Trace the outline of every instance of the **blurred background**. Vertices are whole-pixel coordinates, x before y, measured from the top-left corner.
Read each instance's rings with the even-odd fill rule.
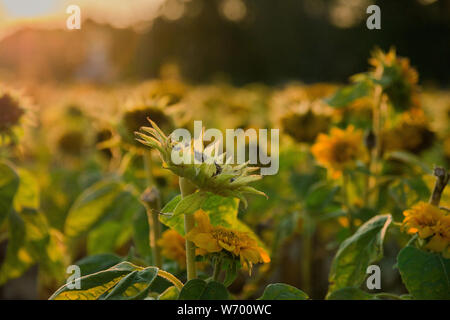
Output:
[[[386,50],[395,45],[399,54],[407,55],[420,74],[422,83],[448,87],[450,79],[450,0],[399,0],[393,1],[351,0],[130,0],[125,2],[118,0],[73,1],[59,0],[0,0],[0,74],[3,78],[45,81],[75,81],[112,82],[120,80],[139,80],[159,76],[163,65],[176,64],[183,78],[195,82],[204,82],[223,77],[237,85],[256,81],[276,85],[296,78],[307,83],[322,81],[343,82],[349,76],[366,68],[368,54],[376,45]],[[66,9],[69,4],[80,5],[83,22],[81,30],[66,30]],[[381,7],[382,30],[367,30],[366,25],[366,9],[372,3]]]
[[[440,164],[450,164],[450,0],[65,0],[0,0],[0,121],[0,136],[8,136],[0,155],[16,166],[22,185],[16,198],[24,197],[24,208],[33,207],[38,218],[30,222],[28,210],[15,209],[24,221],[23,225],[0,221],[0,299],[47,299],[65,280],[67,266],[98,254],[108,254],[102,269],[134,256],[151,264],[147,217],[138,197],[127,189],[131,185],[138,195],[148,186],[144,147],[135,141],[134,131],[147,124],[146,117],[150,116],[169,133],[175,127],[190,127],[194,120],[202,119],[206,128],[281,128],[280,174],[266,177],[256,186],[269,195],[269,201],[261,197],[250,199],[248,209],[233,207],[233,213],[255,231],[270,252],[273,263],[263,266],[251,277],[242,271],[230,291],[238,298],[258,298],[268,283],[283,282],[303,289],[315,300],[326,296],[331,262],[341,242],[350,234],[348,224],[343,216],[337,188],[328,178],[326,170],[316,163],[309,150],[319,133],[328,132],[330,128],[352,125],[363,131],[372,126],[373,99],[362,97],[339,108],[330,108],[325,102],[350,76],[368,70],[368,58],[377,46],[387,52],[392,46],[418,71],[419,81],[405,59],[398,60],[411,77],[406,79],[414,94],[420,92],[415,110],[393,111],[385,129],[388,142],[394,141],[390,151],[406,151],[421,158],[427,168]],[[375,208],[362,206],[356,183],[351,197],[361,223],[380,213],[392,213],[397,222],[403,220],[403,211],[419,200],[428,199],[434,181],[431,176],[417,169],[417,164],[409,166],[394,159],[385,165],[386,174],[393,179],[385,185]],[[397,270],[393,268],[399,249],[410,239],[397,231],[390,232],[383,260],[383,291],[401,294],[406,292]],[[162,168],[159,157],[153,153],[151,172],[160,190],[163,205],[178,194],[178,179]],[[381,8],[381,30],[368,30],[366,8],[375,3]],[[81,30],[67,30],[68,5],[78,5],[81,9]],[[83,206],[85,199],[100,193],[106,194],[94,208]],[[170,260],[167,269],[183,278],[183,269]],[[94,218],[77,233],[86,216]],[[120,179],[120,186],[107,181],[110,177]]]

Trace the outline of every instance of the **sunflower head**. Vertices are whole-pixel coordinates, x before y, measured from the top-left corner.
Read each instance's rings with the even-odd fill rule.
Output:
[[[158,241],[157,245],[161,247],[162,251],[161,250],[162,255],[171,260],[176,261],[183,270],[186,266],[186,258],[185,239],[179,233],[171,229],[167,229],[169,230],[164,231],[161,237]]]
[[[384,151],[405,150],[414,153],[419,153],[431,147],[435,138],[435,133],[430,128],[427,118],[421,109],[414,109],[403,114],[400,123],[395,127],[383,132],[382,137],[382,145]]]
[[[136,142],[134,138],[134,133],[144,126],[148,125],[148,118],[160,124],[161,127],[165,130],[173,130],[173,123],[171,117],[167,114],[162,106],[154,101],[146,100],[137,100],[139,101],[128,102],[127,110],[122,117],[123,137],[125,142],[134,144],[134,146],[141,147],[142,145]]]
[[[450,243],[450,215],[446,214],[437,207],[431,204],[423,202],[420,202],[404,212],[405,217],[402,224],[402,229],[410,234],[418,234],[419,237],[427,241],[425,248],[435,252],[441,252],[447,255],[450,253],[450,249],[448,247]]]
[[[280,120],[285,132],[298,142],[303,142],[310,143],[314,141],[319,134],[328,131],[331,121],[332,111],[319,103],[315,103],[303,102],[293,109],[284,114]]]
[[[363,140],[363,134],[362,130],[357,130],[352,126],[348,126],[345,130],[337,128],[332,128],[329,135],[320,134],[311,149],[311,151],[319,163],[329,170],[333,178],[341,177],[343,170],[350,169],[355,166],[357,160],[363,160],[366,156]]]
[[[246,233],[220,226],[215,226],[211,225],[209,217],[203,210],[198,210],[195,214],[196,225],[186,236],[187,240],[194,242],[197,247],[197,254],[203,255],[213,253],[218,253],[224,251],[231,254],[235,258],[239,258],[242,265],[251,271],[252,265],[256,263],[266,263],[270,262],[270,258],[264,249],[259,246],[256,240],[252,238]]]
[[[85,137],[82,131],[76,130],[71,130],[69,131],[63,132],[57,141],[57,146],[59,151],[64,154],[70,156],[79,156],[82,154],[85,143]]]
[[[416,70],[410,66],[409,59],[400,57],[397,57],[395,49],[391,48],[389,52],[385,53],[379,49],[376,49],[373,53],[369,61],[373,68],[371,73],[375,80],[381,84],[383,88],[383,92],[389,97],[389,99],[396,110],[403,111],[419,105],[418,94],[418,74]]]
[[[158,150],[163,161],[165,167],[180,177],[186,178],[201,190],[210,192],[227,197],[236,197],[242,200],[245,206],[247,202],[243,194],[251,194],[266,195],[247,184],[251,182],[259,180],[263,177],[252,173],[260,168],[254,167],[249,167],[247,163],[239,164],[233,164],[231,159],[226,159],[226,153],[219,153],[215,147],[217,143],[204,150],[198,150],[203,145],[201,140],[194,140],[186,144],[176,141],[171,135],[166,136],[162,130],[149,118],[152,127],[142,127],[140,132],[136,132],[137,141],[147,146]]]

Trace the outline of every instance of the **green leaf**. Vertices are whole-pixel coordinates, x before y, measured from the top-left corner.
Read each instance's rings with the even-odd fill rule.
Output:
[[[168,288],[162,293],[158,296],[158,300],[177,300],[179,296],[180,292],[180,291],[177,287],[173,286],[172,286]]]
[[[36,179],[31,173],[24,169],[19,168],[17,171],[19,175],[20,179],[19,187],[14,200],[14,207],[17,212],[20,212],[23,208],[27,208],[38,209],[40,205],[40,198],[38,181]]]
[[[366,270],[368,266],[382,258],[383,254],[383,243],[387,228],[393,220],[390,214],[386,215],[381,215],[374,217],[365,223],[358,229],[354,235],[347,239],[341,244],[337,253],[332,263],[329,279],[330,283],[329,294],[336,290],[347,287],[358,287],[364,280],[366,276]]]
[[[199,279],[194,279],[187,282],[182,289],[179,296],[179,300],[228,300],[229,296],[228,292],[224,285],[218,282],[214,281],[207,282],[203,280]]]
[[[114,200],[119,194],[124,186],[116,181],[102,181],[95,184],[86,190],[80,195],[71,208],[66,219],[65,230],[65,234],[69,237],[77,237],[91,229],[107,212],[108,207],[112,205]]]
[[[19,176],[15,170],[4,162],[0,162],[0,227],[10,211],[13,201],[15,195],[19,187]]]
[[[339,108],[348,106],[352,102],[358,99],[369,95],[371,86],[370,86],[369,82],[365,81],[361,81],[351,85],[346,86],[340,89],[331,97],[325,100],[326,103],[333,107]]]
[[[201,207],[209,216],[213,226],[220,225],[226,227],[231,227],[237,224],[237,216],[239,200],[219,196],[208,193],[208,197],[203,203]],[[161,215],[160,218],[161,222],[169,227],[174,229],[182,235],[184,236],[184,215],[172,216]],[[174,198],[162,209],[162,213],[168,213],[173,212],[175,208],[181,200],[181,196],[179,195]]]
[[[263,293],[259,300],[308,300],[309,296],[304,292],[292,286],[286,284],[280,283],[274,283],[276,284],[271,284],[266,287]]]
[[[174,210],[173,215],[174,217],[179,215],[186,214],[191,214],[198,210],[207,198],[207,193],[205,192],[196,192],[194,193],[189,195],[185,197],[179,201]]]
[[[105,298],[105,300],[129,300],[144,299],[148,294],[152,283],[157,276],[158,272],[158,268],[154,267],[148,267],[142,270],[136,270],[132,272],[119,281],[119,282],[111,291]]]
[[[348,287],[340,289],[339,289],[329,294],[327,297],[328,300],[380,300],[374,295],[366,292],[358,288],[352,287]]]
[[[420,167],[425,174],[432,174],[432,171],[428,165],[420,160],[418,157],[408,152],[404,151],[394,151],[394,152],[389,153],[388,158],[398,160],[410,165]]]
[[[9,214],[8,224],[9,240],[5,258],[0,269],[0,285],[4,284],[8,280],[16,278],[22,275],[34,262],[33,258],[29,254],[23,247],[26,239],[26,230],[24,220],[12,209]]]
[[[416,299],[433,299],[450,300],[450,259],[443,258],[440,254],[427,252],[411,246],[407,246],[401,250],[398,256],[398,267],[403,281],[410,294]]]
[[[79,278],[81,289],[70,289],[67,284],[58,289],[50,298],[50,300],[92,300],[115,299],[125,300],[134,299],[144,299],[148,293],[149,287],[157,275],[158,271],[157,267],[150,267],[144,268],[136,266],[128,262],[122,262],[106,270],[83,276]]]
[[[107,254],[100,254],[88,256],[76,262],[75,265],[79,266],[80,268],[81,275],[87,275],[101,271],[109,268],[114,266],[123,261],[123,259],[117,255],[113,254],[105,253]]]
[[[131,190],[128,190],[126,185],[117,181],[101,181],[86,190],[80,195],[71,208],[66,219],[65,230],[65,234],[70,238],[75,238],[83,235],[94,228],[98,227],[103,221],[113,220],[121,223],[123,227],[132,225],[132,220],[134,215],[138,210],[142,210],[142,205]]]

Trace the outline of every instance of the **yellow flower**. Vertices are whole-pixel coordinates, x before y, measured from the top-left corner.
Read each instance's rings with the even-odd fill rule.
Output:
[[[338,178],[341,176],[344,169],[352,168],[355,164],[356,160],[364,158],[363,133],[361,130],[355,130],[353,126],[349,126],[344,130],[337,128],[332,128],[329,135],[321,134],[317,138],[316,143],[312,146],[311,151],[319,163],[330,170],[333,178]]]
[[[420,238],[429,240],[425,246],[425,248],[435,252],[446,252],[446,249],[450,243],[450,215],[445,215],[442,210],[435,206],[424,202],[420,202],[408,210],[407,209],[404,213],[405,218],[403,222],[403,228],[410,234],[418,234]]]
[[[187,234],[187,239],[195,243],[198,248],[197,253],[203,255],[209,253],[216,253],[225,250],[240,258],[241,264],[245,267],[249,267],[250,272],[254,263],[266,263],[270,262],[270,258],[263,248],[259,247],[255,239],[251,238],[248,234],[219,226],[212,226],[208,215],[202,210],[198,210],[195,214],[195,219],[198,225]]]
[[[160,238],[157,243],[162,249],[161,253],[167,258],[175,261],[179,264],[180,268],[184,269],[186,265],[186,258],[185,239],[177,231],[170,229],[164,232]]]

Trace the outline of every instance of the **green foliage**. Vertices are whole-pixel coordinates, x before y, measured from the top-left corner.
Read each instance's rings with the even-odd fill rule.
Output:
[[[158,268],[154,267],[147,267],[145,268],[136,266],[128,262],[122,262],[110,268],[93,274],[82,276],[79,280],[81,289],[71,288],[67,284],[58,289],[50,298],[50,300],[129,300],[144,299],[148,294],[152,283],[158,275]]]
[[[280,283],[275,283],[267,286],[264,291],[262,296],[258,300],[307,300],[309,299],[308,295],[304,292],[292,286],[286,284]]]
[[[376,295],[368,293],[358,288],[352,287],[345,287],[347,288],[342,288],[337,290],[330,293],[327,297],[328,300],[379,300]]]
[[[364,281],[366,274],[366,270],[369,265],[381,259],[383,255],[383,243],[386,231],[392,220],[391,215],[380,215],[371,219],[365,223],[357,230],[355,234],[347,239],[341,244],[332,264],[329,277],[330,285],[329,290],[329,294],[336,290],[347,287],[358,287]]]
[[[450,259],[445,259],[439,254],[427,252],[411,246],[407,246],[401,250],[398,256],[398,267],[403,281],[410,294],[416,299],[435,299],[450,300]]]
[[[369,95],[371,87],[370,83],[366,81],[361,81],[354,84],[346,86],[340,89],[330,98],[325,100],[329,105],[338,108],[346,107],[354,101],[358,99]]]
[[[9,213],[13,202],[14,197],[19,187],[19,177],[15,170],[10,166],[4,162],[0,162],[0,226]]]
[[[214,281],[207,281],[200,279],[194,279],[187,282],[184,286],[179,295],[179,300],[228,300],[229,296],[228,292],[224,285],[218,282]]]

